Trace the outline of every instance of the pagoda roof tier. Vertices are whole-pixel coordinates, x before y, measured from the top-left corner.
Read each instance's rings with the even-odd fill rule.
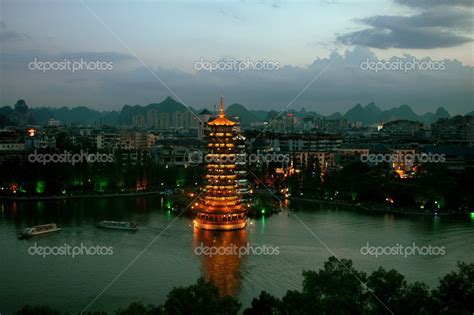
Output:
[[[221,98],[220,111],[218,116],[219,117],[208,123],[209,126],[232,126],[236,125],[236,122],[232,121],[225,117],[224,106],[224,101],[222,96]]]

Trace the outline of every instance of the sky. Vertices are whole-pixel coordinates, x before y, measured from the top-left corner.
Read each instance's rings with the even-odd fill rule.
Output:
[[[223,93],[227,104],[238,103],[252,109],[299,109],[303,107],[324,114],[346,111],[358,103],[364,105],[373,101],[383,109],[408,104],[418,113],[433,111],[442,106],[452,114],[474,111],[474,91],[473,0],[403,0],[225,1],[168,1],[78,0],[48,1],[0,0],[0,106],[13,105],[22,98],[32,107],[86,106],[100,110],[118,110],[124,105],[147,104],[161,101],[168,95],[193,108],[213,107]],[[99,71],[91,69],[44,71],[31,62],[80,62],[98,62],[110,64],[107,69]],[[259,69],[236,69],[234,65],[223,70],[209,71],[201,61],[220,66],[230,66],[234,60],[240,65],[261,65]],[[375,71],[377,65],[386,68]]]

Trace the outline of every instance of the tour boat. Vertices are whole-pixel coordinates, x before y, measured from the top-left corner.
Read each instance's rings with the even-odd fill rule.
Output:
[[[115,229],[124,230],[134,231],[138,230],[138,225],[134,222],[128,222],[110,221],[101,221],[97,226],[101,228]]]
[[[20,237],[27,237],[39,235],[49,233],[56,232],[61,230],[62,229],[56,225],[58,224],[52,223],[48,224],[47,224],[30,227],[25,228],[21,234],[20,233]]]

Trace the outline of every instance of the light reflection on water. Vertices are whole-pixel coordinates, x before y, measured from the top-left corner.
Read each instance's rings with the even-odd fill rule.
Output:
[[[166,200],[157,196],[134,198],[82,199],[78,200],[1,203],[0,230],[0,299],[3,313],[12,313],[27,302],[31,304],[48,304],[61,310],[77,313],[86,305],[126,266],[175,219],[176,214],[166,209]],[[245,306],[263,290],[278,296],[284,295],[287,290],[301,289],[302,271],[320,269],[331,253],[292,216],[284,211],[279,214],[251,220],[245,230],[230,232],[214,232],[197,230],[192,227],[192,218],[183,217],[176,220],[133,266],[113,284],[91,309],[111,311],[137,300],[154,304],[163,303],[167,294],[173,287],[193,284],[200,275],[215,282],[222,294],[236,295]],[[408,281],[423,281],[433,287],[440,277],[452,270],[458,260],[473,262],[474,220],[439,217],[399,217],[389,214],[370,215],[329,208],[314,204],[293,203],[290,207],[295,213],[337,256],[352,259],[357,269],[370,272],[382,266],[387,269],[394,268],[406,276]],[[57,246],[66,243],[73,245],[82,242],[89,245],[97,244],[114,247],[114,255],[109,257],[32,257],[27,254],[28,247],[36,243],[43,246]],[[398,243],[408,245],[414,242],[418,245],[446,246],[447,255],[440,257],[426,256],[400,257],[374,257],[361,255],[360,248],[368,243],[372,245],[392,246]],[[228,255],[212,257],[195,255],[195,250],[201,243],[205,246],[246,246],[247,242],[253,246],[267,245],[279,246],[280,256],[243,256]],[[17,234],[23,227],[53,222],[65,227],[61,233],[23,241],[17,239]],[[142,228],[141,232],[133,233],[96,229],[95,224],[102,220],[136,221]]]
[[[221,295],[236,296],[239,292],[241,281],[241,266],[247,257],[240,257],[234,254],[234,246],[238,252],[239,250],[247,245],[247,237],[245,229],[236,231],[208,231],[195,228],[193,232],[193,246],[196,254],[196,248],[201,246],[209,248],[213,247],[225,250],[232,249],[232,252],[227,252],[226,254],[213,256],[209,255],[201,255],[202,267],[205,279],[213,282],[219,289]],[[200,254],[199,248],[197,253]]]

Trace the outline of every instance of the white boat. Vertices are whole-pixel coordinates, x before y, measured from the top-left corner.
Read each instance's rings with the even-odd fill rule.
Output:
[[[97,226],[101,228],[116,229],[123,230],[127,230],[134,231],[138,230],[138,225],[134,222],[129,222],[109,221],[101,221]]]
[[[21,237],[27,237],[39,235],[49,233],[56,232],[61,230],[60,226],[59,228],[55,223],[49,223],[51,224],[47,224],[30,227],[25,228],[22,232],[20,236]]]

